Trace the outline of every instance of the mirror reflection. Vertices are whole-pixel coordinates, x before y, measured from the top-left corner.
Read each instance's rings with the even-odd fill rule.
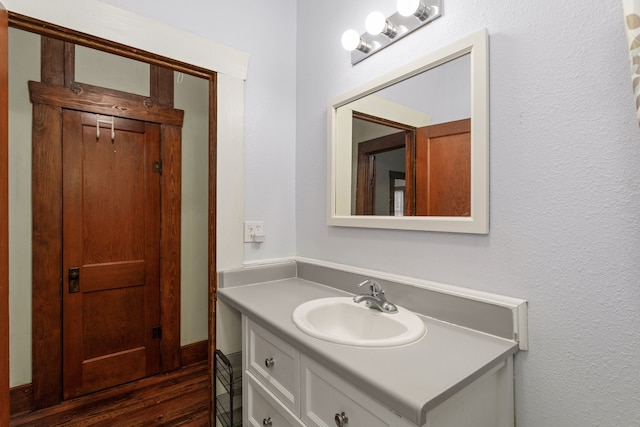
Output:
[[[350,134],[344,133],[350,139],[351,163],[351,215],[469,217],[471,213],[471,67],[470,54],[465,54],[337,108],[337,118],[350,123],[338,123],[338,128],[350,128]]]

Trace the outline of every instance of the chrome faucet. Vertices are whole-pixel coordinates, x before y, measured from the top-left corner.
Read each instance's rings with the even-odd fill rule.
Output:
[[[364,302],[367,307],[377,309],[385,313],[397,313],[398,311],[396,306],[386,300],[384,291],[382,289],[380,284],[373,280],[367,279],[358,285],[359,288],[365,285],[369,285],[369,294],[359,294],[353,297],[353,301],[357,303]]]

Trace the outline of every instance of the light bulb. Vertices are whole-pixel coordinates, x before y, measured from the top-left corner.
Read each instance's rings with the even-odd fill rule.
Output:
[[[421,2],[420,0],[397,0],[397,9],[399,14],[406,17],[413,15],[417,11],[420,6]]]
[[[351,29],[344,32],[342,38],[342,45],[347,51],[351,51],[358,50],[366,54],[372,49],[372,45],[363,40],[357,32],[357,31]]]
[[[382,13],[378,11],[374,11],[369,14],[366,19],[365,23],[365,27],[367,32],[372,35],[377,35],[383,32],[383,31],[387,25],[387,21],[385,17]]]
[[[356,30],[350,29],[343,33],[341,41],[342,41],[342,45],[345,50],[350,51],[357,49],[361,41],[360,36]]]
[[[397,0],[397,5],[398,13],[403,16],[408,17],[413,15],[421,21],[424,21],[428,18],[432,11],[430,7],[425,4],[423,0]]]

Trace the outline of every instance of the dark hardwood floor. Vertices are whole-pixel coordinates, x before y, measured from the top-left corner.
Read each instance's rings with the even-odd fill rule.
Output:
[[[124,427],[145,426],[209,426],[209,412],[208,408],[210,395],[208,381],[207,362],[202,362],[181,369],[175,372],[143,379],[127,384],[67,401],[59,405],[34,412],[16,414],[11,417],[10,427],[26,426],[33,427],[74,426],[120,426]]]

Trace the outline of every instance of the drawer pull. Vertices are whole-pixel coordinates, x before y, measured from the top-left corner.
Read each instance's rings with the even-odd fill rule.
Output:
[[[275,365],[275,362],[273,358],[272,357],[270,358],[265,359],[265,367],[270,369],[271,368]]]
[[[268,427],[272,427],[273,423],[272,424],[272,420],[270,417],[268,418],[263,419],[263,423],[262,421],[263,426]]]
[[[345,412],[341,412],[343,413],[336,413],[334,418],[336,423],[337,427],[345,427],[348,423],[348,418]]]

